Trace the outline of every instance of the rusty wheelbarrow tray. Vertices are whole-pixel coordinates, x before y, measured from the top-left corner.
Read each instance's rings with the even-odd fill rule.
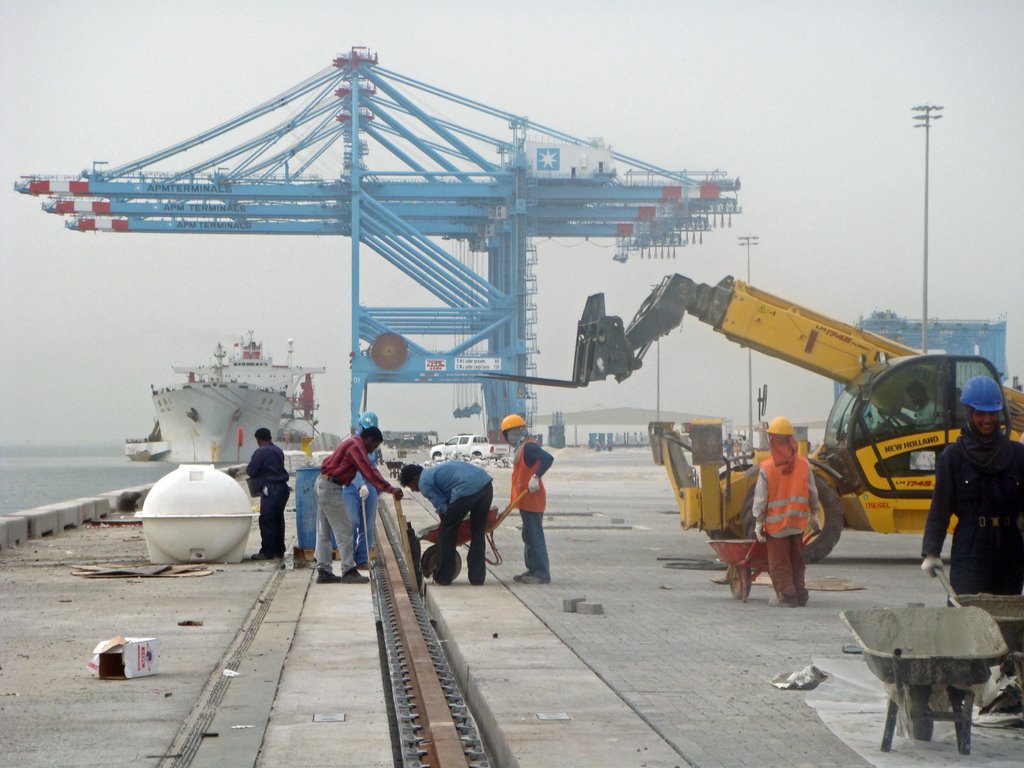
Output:
[[[942,608],[910,607],[901,609],[875,608],[845,611],[840,614],[863,651],[863,656],[870,670],[884,683],[892,685],[881,747],[881,751],[890,751],[898,710],[903,708],[910,721],[913,739],[930,741],[936,719],[955,723],[958,753],[970,754],[970,733],[974,696],[969,686],[985,682],[990,677],[990,667],[998,664],[1007,653],[1007,648],[997,625],[990,615],[980,608],[972,607],[954,609]],[[944,686],[953,712],[933,712],[927,704],[933,686]]]
[[[499,514],[497,507],[491,507],[488,512],[485,534],[485,539],[492,556],[485,555],[486,562],[491,565],[502,565],[503,559],[493,539],[493,534],[527,492],[525,490]],[[437,546],[429,546],[423,552],[420,560],[423,579],[430,578],[436,568],[437,554]],[[456,536],[456,547],[469,545],[472,537],[471,523],[468,515],[460,522]],[[433,545],[437,544],[439,539],[440,521],[417,532],[417,538]],[[452,575],[453,580],[461,573],[462,559],[456,549],[455,556],[455,563]]]

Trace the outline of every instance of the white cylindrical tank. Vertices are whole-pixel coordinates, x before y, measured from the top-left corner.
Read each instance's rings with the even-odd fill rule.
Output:
[[[142,511],[136,516],[141,518],[150,558],[153,563],[241,562],[254,517],[249,499],[236,480],[211,465],[182,465],[155,483],[147,496]]]

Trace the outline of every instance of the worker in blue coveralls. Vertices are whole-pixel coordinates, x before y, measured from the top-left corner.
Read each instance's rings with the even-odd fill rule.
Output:
[[[461,461],[448,461],[425,469],[419,465],[407,464],[401,468],[400,484],[424,495],[434,506],[441,518],[438,536],[436,565],[433,575],[435,584],[446,586],[451,584],[454,573],[458,529],[466,514],[470,515],[471,538],[468,559],[468,574],[470,583],[476,586],[483,585],[486,575],[485,552],[485,539],[488,515],[493,498],[493,488],[491,476],[480,467]]]
[[[1021,527],[1024,523],[1024,446],[1011,440],[1005,422],[1006,408],[1001,385],[988,376],[977,376],[964,383],[960,399],[965,411],[965,422],[956,442],[947,446],[940,455],[936,466],[935,488],[926,522],[922,547],[922,570],[933,577],[942,566],[941,553],[951,519],[955,515],[957,520],[952,539],[949,582],[957,594],[986,593],[1000,595],[1019,596],[1024,586],[1024,545]]]
[[[351,484],[343,489],[343,498],[347,515],[353,526],[353,551],[356,567],[365,571],[368,567],[370,551],[373,546],[373,533],[375,524],[378,493],[377,489],[371,485],[357,472]],[[378,427],[378,418],[374,411],[365,411],[358,419],[354,434],[360,435],[365,428]],[[380,449],[378,448],[369,454],[370,462],[376,466],[378,462]]]
[[[285,525],[284,510],[290,495],[288,483],[289,474],[285,467],[283,451],[272,442],[272,434],[268,428],[258,428],[254,434],[258,446],[251,458],[246,470],[254,488],[258,489],[260,501],[259,526],[261,534],[261,550],[251,556],[252,560],[269,560],[282,558],[285,553]]]

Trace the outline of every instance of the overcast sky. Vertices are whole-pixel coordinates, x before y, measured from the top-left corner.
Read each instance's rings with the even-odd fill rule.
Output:
[[[671,169],[719,169],[742,179],[742,215],[673,259],[612,262],[612,242],[539,241],[539,375],[564,378],[570,373],[575,324],[588,294],[605,290],[608,310],[629,319],[654,283],[676,270],[706,283],[746,272],[746,254],[736,237],[757,234],[761,243],[750,252],[753,284],[850,323],[878,308],[918,318],[922,309],[924,130],[914,130],[911,107],[928,102],[946,107],[931,133],[929,315],[946,319],[1008,319],[1008,373],[1024,375],[1024,154],[1020,137],[1024,119],[1024,4],[1016,0],[841,2],[762,2],[707,0],[607,2],[376,2],[102,2],[5,0],[0,6],[0,178],[8,184],[0,199],[1,443],[109,442],[147,434],[154,418],[148,387],[176,382],[171,365],[207,362],[217,341],[231,342],[251,329],[279,361],[294,337],[297,362],[329,367],[318,381],[322,428],[343,433],[348,423],[348,241],[343,238],[79,234],[39,208],[40,199],[16,194],[10,186],[22,174],[76,174],[96,161],[123,163],[178,142],[241,112],[328,66],[336,54],[358,44],[377,51],[382,66],[580,137],[601,137],[619,151]],[[720,414],[747,423],[747,352],[692,320],[660,343],[660,405],[667,410]],[[477,431],[480,420],[454,420],[452,387],[375,386],[369,397],[385,428]],[[821,420],[833,401],[830,381],[754,354],[754,386],[769,385],[769,414]],[[581,391],[541,390],[540,412],[612,406],[656,407],[658,368],[652,348],[645,367],[624,384],[603,383]],[[383,303],[394,289],[386,269],[362,293],[367,304]]]

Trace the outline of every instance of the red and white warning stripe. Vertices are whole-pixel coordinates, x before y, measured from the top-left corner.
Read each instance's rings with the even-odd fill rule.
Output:
[[[124,218],[100,217],[80,217],[75,222],[79,231],[101,231],[124,232],[129,232],[128,219]]]
[[[33,180],[28,183],[28,194],[39,195],[56,194],[89,195],[89,180],[69,180],[71,179],[59,180],[54,179],[52,180]]]
[[[80,214],[84,213],[103,214],[111,214],[111,206],[110,201],[66,200],[57,200],[53,208],[53,212],[59,214]]]

